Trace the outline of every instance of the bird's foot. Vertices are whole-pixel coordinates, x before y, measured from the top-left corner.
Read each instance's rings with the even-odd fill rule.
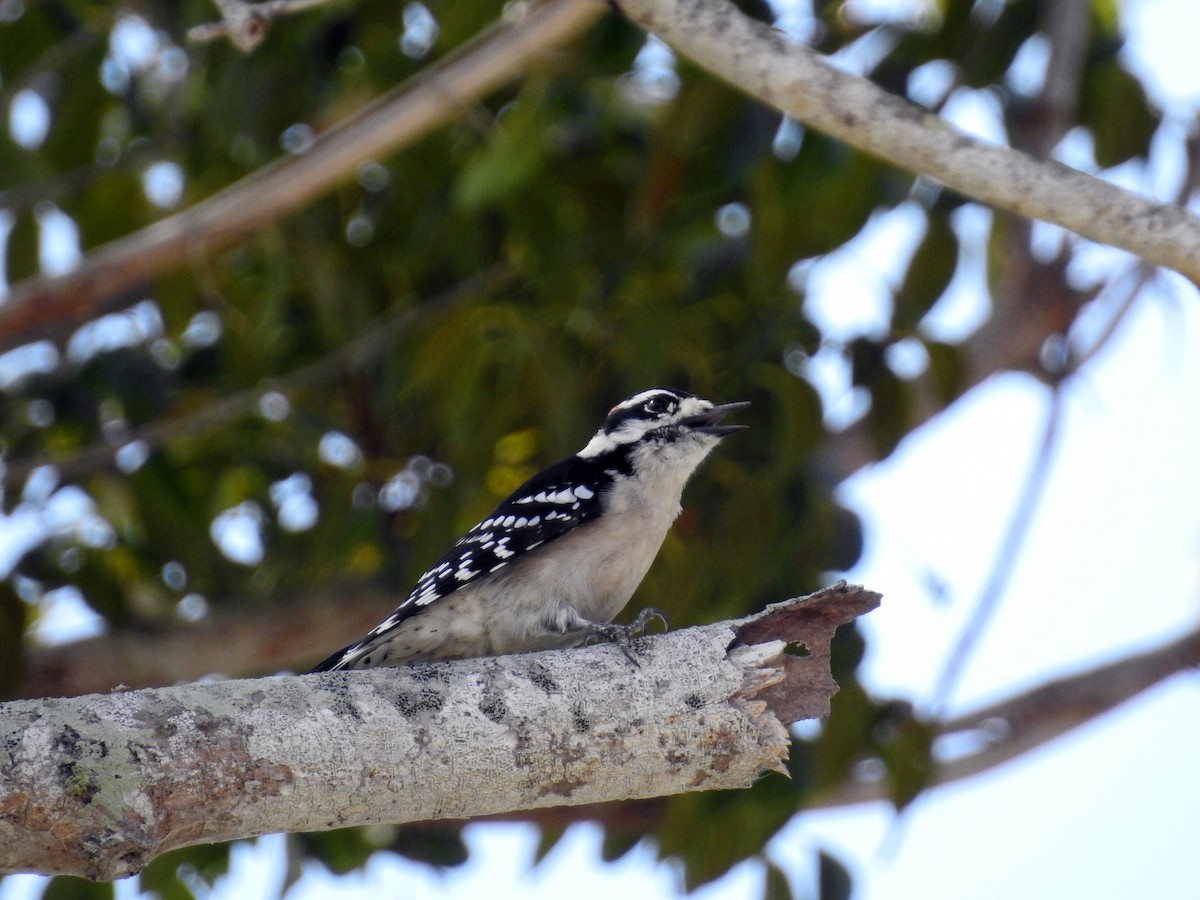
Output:
[[[644,608],[629,625],[619,625],[611,623],[589,623],[585,629],[585,645],[604,642],[615,643],[625,657],[635,666],[640,667],[640,663],[631,652],[631,639],[643,635],[648,624],[656,618],[664,624],[664,631],[670,628],[669,618],[662,610],[655,608]]]

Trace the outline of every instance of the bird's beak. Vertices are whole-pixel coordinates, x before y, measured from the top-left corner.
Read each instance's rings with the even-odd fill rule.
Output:
[[[694,431],[719,437],[723,437],[741,430],[745,430],[748,426],[739,424],[731,425],[723,425],[717,424],[728,414],[750,407],[750,401],[741,401],[715,406],[706,412],[689,418],[684,423]]]

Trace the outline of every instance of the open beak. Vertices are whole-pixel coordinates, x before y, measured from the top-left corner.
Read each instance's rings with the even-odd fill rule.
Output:
[[[750,401],[741,401],[716,406],[702,414],[691,417],[682,423],[688,426],[694,431],[719,437],[723,437],[741,430],[745,430],[748,426],[739,424],[729,425],[723,425],[717,424],[728,414],[750,407]]]

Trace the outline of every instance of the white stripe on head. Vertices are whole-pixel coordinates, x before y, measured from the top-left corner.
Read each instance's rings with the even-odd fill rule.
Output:
[[[605,423],[578,455],[584,458],[595,457],[614,450],[621,446],[634,443],[650,432],[704,412],[712,408],[711,402],[682,391],[662,388],[653,388],[641,392],[621,402],[612,408]],[[658,411],[652,411],[648,405],[657,399],[667,401],[669,405]]]
[[[641,392],[620,402],[609,410],[610,416],[619,410],[632,408],[658,395],[662,395],[678,401],[680,393],[670,389],[652,388]]]

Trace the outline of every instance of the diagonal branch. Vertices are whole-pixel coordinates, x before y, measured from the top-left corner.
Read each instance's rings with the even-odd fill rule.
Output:
[[[633,20],[696,63],[753,96],[804,123],[907,170],[924,174],[967,196],[1011,213],[1058,224],[1091,240],[1125,249],[1152,263],[1172,268],[1200,284],[1200,221],[1180,206],[1155,202],[1052,160],[1039,160],[1008,147],[990,145],[965,135],[931,112],[887,92],[863,78],[834,69],[810,48],[790,42],[783,34],[743,14],[728,0],[622,0],[621,7]]]
[[[191,207],[91,252],[77,268],[59,277],[34,277],[16,285],[0,310],[0,350],[39,339],[60,336],[69,328],[120,305],[126,293],[141,281],[205,253],[212,253],[267,225],[331,190],[360,164],[392,152],[461,115],[463,109],[528,68],[546,50],[571,39],[606,10],[603,4],[587,0],[546,0],[530,7],[522,17],[500,22],[471,43],[432,66],[321,135],[307,153],[278,160]]]
[[[969,619],[953,648],[935,687],[932,705],[935,716],[940,718],[970,656],[981,639],[1003,596],[1005,586],[1016,567],[1016,561],[1048,482],[1061,425],[1063,400],[1062,388],[1059,384],[1051,390],[1042,437],[1025,484],[994,560],[981,594]]]
[[[932,780],[934,786],[946,785],[988,771],[1036,749],[1096,719],[1174,675],[1200,666],[1200,628],[1159,646],[1086,671],[1045,683],[1035,688],[943,722],[938,728],[939,735],[973,739],[975,745],[967,752],[939,761]],[[887,784],[881,779],[846,780],[808,803],[811,808],[832,808],[890,799]]]

